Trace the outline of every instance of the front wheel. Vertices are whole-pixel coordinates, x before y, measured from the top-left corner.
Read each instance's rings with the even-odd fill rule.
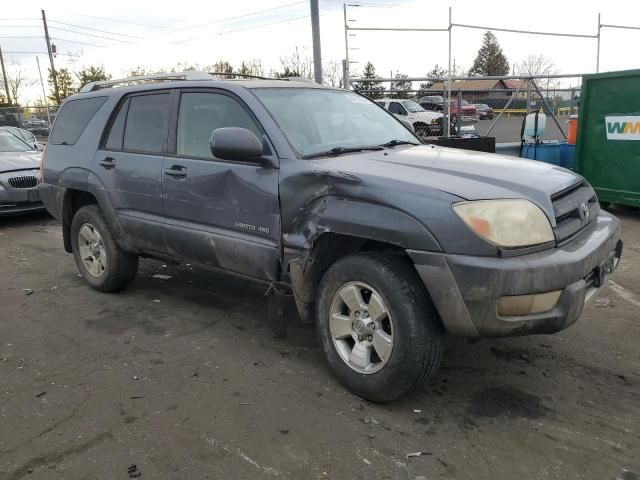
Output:
[[[319,338],[329,364],[340,381],[357,395],[375,402],[391,401],[426,383],[436,371],[442,358],[443,334],[441,323],[425,289],[409,260],[398,256],[377,254],[355,254],[340,259],[327,270],[320,284],[317,306],[317,326]]]

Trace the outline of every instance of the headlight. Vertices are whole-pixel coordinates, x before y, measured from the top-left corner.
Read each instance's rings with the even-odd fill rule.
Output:
[[[507,199],[503,200],[482,200],[457,203],[453,205],[453,210],[474,232],[489,242],[498,246],[511,248],[537,245],[553,241],[555,238],[547,216],[538,206],[528,200],[520,199]]]

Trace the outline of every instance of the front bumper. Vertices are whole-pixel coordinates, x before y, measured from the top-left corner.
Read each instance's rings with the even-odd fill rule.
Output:
[[[445,326],[450,333],[470,337],[488,337],[511,336],[557,332],[575,323],[581,314],[585,301],[593,295],[602,284],[604,275],[616,267],[621,253],[620,222],[614,217],[602,211],[596,220],[568,244],[536,253],[513,257],[481,257],[417,251],[408,251],[422,280],[427,288]],[[524,316],[502,317],[498,315],[496,305],[497,299],[502,296],[541,293],[562,290],[558,303],[548,312]]]
[[[8,172],[0,174],[0,216],[7,216],[16,215],[45,210],[43,203],[41,202],[37,187],[27,188],[14,188],[9,184],[8,179],[12,177],[24,175],[20,172]]]

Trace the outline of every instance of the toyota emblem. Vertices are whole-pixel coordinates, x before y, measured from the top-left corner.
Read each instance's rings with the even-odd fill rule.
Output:
[[[586,203],[582,203],[581,208],[583,220],[588,221],[590,216],[590,209],[588,204]]]

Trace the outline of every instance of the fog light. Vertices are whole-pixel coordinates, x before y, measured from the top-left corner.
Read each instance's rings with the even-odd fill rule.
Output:
[[[529,315],[548,312],[555,307],[561,294],[561,290],[546,293],[526,295],[500,297],[497,302],[497,312],[499,316],[518,316]]]

